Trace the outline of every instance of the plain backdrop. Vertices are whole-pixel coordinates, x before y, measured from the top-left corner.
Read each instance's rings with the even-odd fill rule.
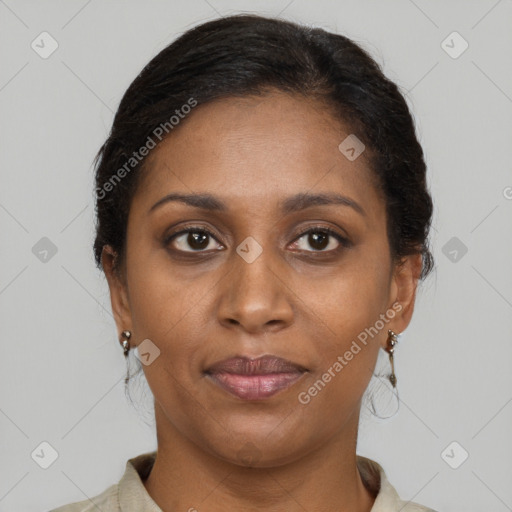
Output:
[[[189,28],[203,21],[243,11],[279,16],[345,34],[367,49],[407,96],[428,163],[428,181],[436,205],[431,240],[437,269],[420,287],[413,321],[402,336],[395,358],[402,407],[392,419],[383,421],[363,413],[357,451],[380,462],[401,496],[445,512],[512,511],[512,167],[510,157],[512,134],[512,1],[320,0],[231,1],[227,0],[153,1],[72,0],[48,1],[1,0],[0,5],[0,221],[1,231],[0,302],[1,356],[0,387],[0,512],[38,512],[96,495],[120,479],[128,458],[156,448],[150,393],[141,379],[130,388],[139,408],[132,407],[124,395],[125,364],[112,315],[106,281],[93,262],[94,213],[92,160],[108,132],[121,96],[140,70],[155,54]],[[36,454],[44,452],[51,465],[45,470]]]

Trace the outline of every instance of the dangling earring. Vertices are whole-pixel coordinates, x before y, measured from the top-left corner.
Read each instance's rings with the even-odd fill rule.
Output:
[[[386,351],[388,351],[391,368],[391,373],[388,377],[393,387],[396,388],[397,379],[394,370],[394,354],[395,346],[398,342],[398,334],[397,334],[391,330],[388,330],[388,335]]]
[[[372,380],[365,394],[369,402],[369,408],[374,416],[381,420],[386,420],[395,416],[399,409],[400,402],[397,385],[397,380],[394,369],[394,351],[400,335],[388,329],[388,336],[385,350],[389,356],[389,361],[391,365],[391,373],[386,372],[381,373],[382,368],[372,375],[378,380]],[[387,379],[382,378],[387,375]]]
[[[125,329],[122,333],[123,338],[127,338],[123,340],[120,340],[120,344],[122,345],[124,352],[124,356],[127,357],[130,349],[129,339],[131,338],[131,332]]]
[[[123,348],[124,354],[127,364],[127,373],[125,379],[125,385],[127,385],[130,377],[129,372],[129,364],[128,356],[130,348],[130,345],[129,340],[132,336],[131,331],[126,330],[122,330],[122,337],[126,339],[120,340],[120,344],[121,344]]]

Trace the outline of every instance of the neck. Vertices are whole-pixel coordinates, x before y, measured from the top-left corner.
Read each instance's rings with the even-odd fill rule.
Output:
[[[211,512],[224,512],[234,510],[258,511],[263,510],[270,512],[286,510],[291,512],[309,510],[318,510],[342,512],[370,512],[375,498],[365,487],[357,467],[356,449],[358,416],[344,430],[316,450],[293,462],[275,467],[255,468],[245,467],[226,461],[207,453],[180,434],[166,418],[159,406],[155,402],[158,448],[156,459],[150,475],[144,482],[145,488],[152,498],[163,511],[205,509]]]

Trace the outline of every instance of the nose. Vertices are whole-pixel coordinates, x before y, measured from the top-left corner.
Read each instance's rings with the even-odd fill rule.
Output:
[[[246,261],[235,252],[233,254],[232,270],[219,285],[221,294],[218,309],[218,317],[221,324],[228,327],[238,326],[248,333],[256,333],[273,332],[290,325],[293,321],[293,309],[290,298],[294,293],[286,286],[285,275],[276,259],[272,259],[271,251],[263,250],[259,257],[250,263]]]

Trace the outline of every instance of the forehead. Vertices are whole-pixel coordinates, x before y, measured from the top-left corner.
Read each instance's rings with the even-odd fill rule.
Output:
[[[350,127],[334,117],[325,104],[300,96],[276,91],[263,95],[218,100],[196,107],[148,157],[146,169],[132,206],[149,208],[164,195],[174,191],[207,193],[219,196],[232,205],[276,203],[285,196],[308,192],[322,193],[335,191],[353,197],[357,202],[366,204],[368,210],[381,208],[368,158],[370,152],[366,150],[352,162],[339,150],[339,145],[352,133]]]

